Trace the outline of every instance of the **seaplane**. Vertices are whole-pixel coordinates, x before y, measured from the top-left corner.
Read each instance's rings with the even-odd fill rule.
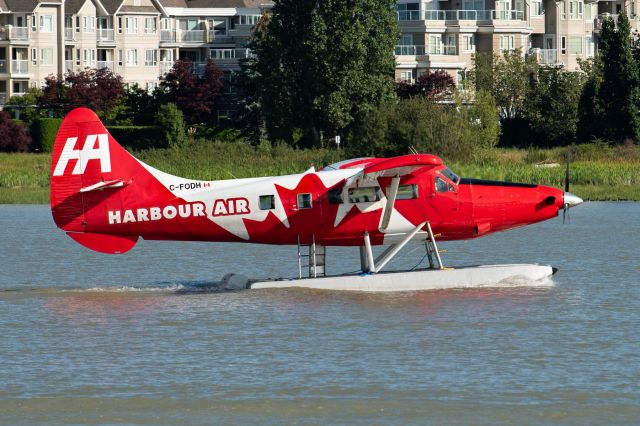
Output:
[[[66,115],[57,133],[52,154],[50,202],[54,223],[76,242],[94,251],[110,254],[123,254],[132,249],[139,239],[249,243],[297,246],[297,277],[275,279],[249,279],[240,274],[228,274],[223,281],[233,286],[245,288],[304,287],[322,289],[364,291],[407,291],[459,287],[489,286],[509,279],[543,280],[556,272],[554,267],[538,264],[494,265],[454,268],[444,266],[437,242],[472,239],[550,219],[581,203],[581,199],[569,192],[568,167],[564,190],[540,185],[459,178],[437,155],[415,153],[388,158],[356,158],[329,165],[319,170],[312,167],[302,173],[284,176],[207,181],[189,179],[166,174],[135,158],[114,139],[94,112],[85,108],[76,108]],[[326,269],[327,246],[351,246],[359,248],[360,264],[355,274],[330,275]],[[424,244],[429,267],[407,271],[388,271],[384,268],[409,243]],[[386,246],[379,255],[374,256],[373,246]]]

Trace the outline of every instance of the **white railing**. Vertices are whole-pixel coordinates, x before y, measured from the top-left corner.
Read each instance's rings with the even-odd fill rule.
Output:
[[[65,39],[67,41],[73,41],[74,39],[74,35],[73,37],[74,31],[73,33],[73,28],[66,28],[64,29]]]
[[[114,30],[112,29],[98,28],[97,31],[97,41],[114,41]]]
[[[73,71],[73,60],[65,60],[65,70],[68,71]]]
[[[208,33],[208,42],[211,43],[225,43],[233,41],[232,37],[228,35],[223,35],[215,34],[215,30],[209,30]]]
[[[0,105],[4,105],[6,103],[7,99],[7,94],[4,92],[0,92]]]
[[[96,69],[101,69],[106,68],[112,70],[114,69],[114,62],[112,61],[97,61],[96,64]]]
[[[524,20],[524,12],[513,10],[504,11],[492,10],[423,10],[421,11],[401,11],[397,12],[398,21],[452,21],[469,20],[474,21],[507,20]]]
[[[159,61],[160,73],[160,75],[163,75],[171,71],[172,68],[174,64],[174,61]]]
[[[184,31],[179,29],[178,34],[178,41],[187,42],[204,42],[205,30],[188,30]]]
[[[169,29],[162,29],[160,32],[160,41],[163,42],[175,42],[176,40],[176,35],[175,30]]]
[[[25,41],[29,39],[28,27],[10,27],[9,36],[10,40],[12,40]]]
[[[8,72],[7,67],[7,63],[6,59],[0,59],[0,73],[6,73]]]
[[[428,53],[432,55],[449,55],[453,56],[457,55],[457,46],[453,45],[446,45],[442,44],[442,45],[435,46],[432,48],[430,48]]]
[[[557,49],[540,49],[539,58],[539,63],[542,64],[551,65],[556,64],[558,63],[557,56]]]
[[[407,56],[424,55],[425,53],[424,46],[416,45],[397,45],[394,50],[396,56],[400,56],[407,55]]]
[[[617,29],[618,14],[603,13],[598,15],[595,21],[595,27],[598,31],[602,29],[602,25],[605,20],[605,19],[609,18],[613,19],[614,24]]]
[[[11,72],[14,73],[24,74],[28,73],[28,60],[12,60],[11,68]]]

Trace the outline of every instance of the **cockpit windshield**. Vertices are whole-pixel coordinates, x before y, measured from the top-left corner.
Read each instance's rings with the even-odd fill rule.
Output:
[[[440,173],[444,176],[451,180],[454,184],[458,185],[460,181],[460,177],[450,169],[446,168],[440,171]]]

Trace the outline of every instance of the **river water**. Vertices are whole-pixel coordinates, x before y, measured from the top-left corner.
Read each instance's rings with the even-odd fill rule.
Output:
[[[450,265],[497,263],[547,263],[559,268],[552,285],[384,294],[347,293],[305,290],[272,290],[216,291],[215,282],[228,272],[241,272],[252,277],[294,276],[297,270],[296,247],[204,243],[140,242],[130,253],[119,256],[100,255],[81,247],[54,226],[47,206],[0,206],[0,424],[263,424],[639,424],[640,416],[640,203],[587,203],[573,210],[567,225],[558,219],[469,242],[449,243],[443,261]],[[329,271],[344,272],[357,269],[359,260],[356,248],[328,248]],[[412,268],[424,254],[414,245],[393,265],[397,268]]]

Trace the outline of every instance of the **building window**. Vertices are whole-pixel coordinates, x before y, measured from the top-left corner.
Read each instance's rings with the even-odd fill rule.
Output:
[[[80,49],[76,49],[76,64],[78,67],[81,63],[81,51]]]
[[[507,51],[511,52],[514,51],[515,47],[515,37],[512,35],[501,35],[499,40],[500,44],[500,51]]]
[[[583,38],[581,37],[575,37],[571,36],[570,38],[569,36],[569,54],[581,55],[583,52]]]
[[[259,206],[261,210],[268,210],[275,209],[275,196],[273,195],[263,195],[259,196]]]
[[[121,66],[123,65],[123,51],[122,49],[118,49],[117,54],[118,65]]]
[[[442,48],[442,37],[439,35],[430,35],[429,38],[429,54],[434,54],[438,55],[441,54]]]
[[[414,199],[418,198],[418,187],[415,183],[410,185],[400,185],[397,190],[396,199],[399,200],[403,200]],[[387,192],[388,194],[388,189]]]
[[[138,19],[135,17],[126,17],[126,33],[129,34],[137,34],[138,32]]]
[[[213,59],[232,59],[236,57],[235,54],[235,49],[210,49],[210,57]]]
[[[83,17],[83,32],[88,32],[90,33],[95,32],[95,17],[91,16],[87,16]]]
[[[533,0],[532,3],[532,15],[535,16],[540,16],[544,15],[544,6],[542,0]]]
[[[561,5],[561,18],[566,20],[567,18],[567,0],[562,0]]]
[[[155,18],[151,18],[147,17],[149,18],[145,18],[145,33],[149,34],[156,33],[157,27],[156,19]]]
[[[41,64],[44,65],[53,65],[53,48],[42,48],[41,51]]]
[[[406,83],[413,83],[413,71],[411,70],[407,71],[401,71],[400,74],[400,81]]]
[[[37,20],[36,19],[36,15],[31,15],[31,30],[32,32],[36,32],[37,30],[37,23],[36,25]]]
[[[311,209],[312,207],[312,194],[310,193],[299,193],[301,194],[297,194],[297,203],[298,209]]]
[[[566,38],[567,37],[563,36],[561,38],[561,54],[563,54],[563,55],[567,53],[566,46]]]
[[[80,17],[78,16],[77,15],[75,19],[76,23],[75,28],[75,32],[80,32],[81,25],[80,24]]]
[[[226,19],[222,18],[215,18],[209,20],[209,25],[215,36],[226,36],[227,34],[227,24]]]
[[[257,25],[260,19],[261,19],[261,15],[239,15],[238,17],[238,21],[239,25]]]
[[[475,40],[474,35],[463,35],[462,38],[462,48],[464,52],[475,52]]]
[[[53,17],[50,15],[41,15],[40,18],[40,31],[43,32],[53,32]]]
[[[136,66],[138,62],[137,61],[137,49],[126,49],[126,64],[129,66]]]
[[[157,64],[157,60],[158,54],[157,50],[146,50],[145,53],[145,66],[156,66]]]
[[[123,24],[122,17],[118,17],[117,21],[118,33],[120,33],[120,35],[123,31]]]
[[[37,65],[37,50],[36,48],[32,48],[31,51],[31,57],[32,63],[33,65]]]

